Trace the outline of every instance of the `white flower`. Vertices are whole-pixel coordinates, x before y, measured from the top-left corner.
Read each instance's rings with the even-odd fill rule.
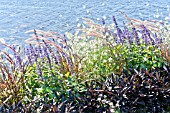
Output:
[[[97,60],[97,55],[94,55],[94,60]]]
[[[103,52],[103,55],[107,55],[107,53],[105,52]]]
[[[119,107],[119,101],[117,101],[116,106],[117,107]]]
[[[116,111],[113,109],[109,110],[113,113]]]
[[[113,103],[111,102],[108,104],[111,106],[113,106]]]
[[[103,62],[104,63],[106,63],[108,61],[104,59]]]
[[[109,34],[110,33],[106,32],[106,36],[109,36]]]
[[[99,101],[101,101],[101,98],[96,99]]]
[[[110,63],[112,60],[111,56],[108,60],[109,60]]]

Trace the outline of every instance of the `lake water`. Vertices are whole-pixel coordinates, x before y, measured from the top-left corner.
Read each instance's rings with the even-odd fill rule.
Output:
[[[144,20],[145,19],[149,20],[150,19],[155,19],[156,16],[158,20],[162,19],[170,14],[169,10],[170,0],[0,0],[0,38],[5,38],[6,42],[12,44],[24,44],[25,39],[29,38],[29,34],[25,34],[26,30],[37,29],[46,30],[50,30],[59,32],[64,33],[65,31],[69,31],[73,32],[73,29],[76,28],[77,24],[81,22],[81,17],[89,17],[93,19],[99,23],[101,18],[106,18],[106,23],[111,23],[112,21],[111,16],[114,15],[119,21],[123,21],[124,17],[120,12],[120,11],[124,12],[131,17]]]

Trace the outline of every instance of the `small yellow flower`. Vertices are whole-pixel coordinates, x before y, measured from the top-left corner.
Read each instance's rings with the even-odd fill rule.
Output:
[[[70,72],[68,72],[64,75],[68,78],[70,74]]]

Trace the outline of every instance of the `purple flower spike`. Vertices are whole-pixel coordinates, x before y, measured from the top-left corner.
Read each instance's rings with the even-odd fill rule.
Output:
[[[155,42],[156,44],[160,44],[161,43],[161,39],[158,38],[156,33],[154,34]]]
[[[154,40],[151,37],[150,31],[143,24],[142,27],[143,29],[144,40],[146,44],[150,43],[154,45],[155,43]],[[150,39],[148,40],[148,39]],[[150,41],[149,40],[150,40]],[[149,42],[148,42],[149,41]]]
[[[115,22],[116,27],[118,27],[118,25],[114,16],[112,17],[113,19],[114,24]]]
[[[117,32],[120,42],[120,43],[124,43],[124,37],[122,32],[120,28],[118,26],[117,28]]]
[[[128,33],[128,38],[129,44],[132,44],[133,42],[132,37],[134,36],[130,33]]]
[[[106,20],[102,19],[102,24],[105,25],[105,21]]]
[[[14,53],[16,59],[16,63],[18,63],[21,68],[22,66],[22,61],[20,56],[16,53]]]
[[[47,51],[47,48],[43,46],[44,53],[47,59],[50,69],[51,70],[52,70],[51,61],[50,57]]]
[[[145,26],[143,24],[142,26],[143,30],[142,30],[141,34],[142,32],[142,38],[145,44],[148,44],[148,40],[147,37],[148,39],[146,31],[147,30]]]
[[[27,47],[26,53],[25,53],[28,59],[30,64],[32,64],[30,53],[29,49]]]
[[[33,61],[32,63],[37,62],[37,56],[32,45],[30,43],[30,52],[31,52],[30,56],[32,57]]]
[[[44,43],[46,47],[49,51],[51,55],[54,60],[54,61],[57,65],[57,59],[53,51],[49,45],[43,40],[43,44]]]
[[[123,21],[124,29],[124,34],[125,36],[129,34],[129,31],[127,27]]]
[[[119,38],[119,41],[117,37],[116,43],[117,42],[118,43],[123,43],[124,42],[124,38],[123,34],[121,30],[118,26],[118,25],[114,16],[113,15],[113,20],[116,26],[117,32],[117,34]]]
[[[136,44],[139,44],[139,39],[138,34],[136,30],[136,28],[132,28],[133,34],[135,37]]]
[[[145,26],[145,29],[146,33],[150,40],[153,45],[154,43],[154,41],[151,37],[150,33],[148,29],[147,30]]]
[[[22,60],[19,54],[19,53],[16,52],[16,47],[14,45],[12,46],[14,53],[14,55],[16,60],[16,64],[19,64],[19,67],[22,67]]]
[[[57,64],[60,66],[61,66],[61,63],[62,59],[60,54],[57,50],[56,53]]]
[[[143,33],[144,40],[145,44],[149,44],[148,43],[147,37],[145,33]]]
[[[37,47],[35,47],[35,51],[37,55],[38,59],[40,56],[40,49]]]
[[[49,53],[48,55],[47,48],[45,47],[43,47],[44,53],[47,58],[50,59],[50,58],[49,57]],[[49,64],[50,62],[50,61],[49,59]]]
[[[38,67],[37,71],[38,69],[38,75],[41,76],[42,76],[42,70]]]

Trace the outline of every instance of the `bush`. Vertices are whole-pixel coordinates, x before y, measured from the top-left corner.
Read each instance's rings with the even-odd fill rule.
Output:
[[[24,48],[23,53],[16,46],[2,45],[12,50],[13,56],[7,51],[1,50],[0,66],[0,85],[1,89],[0,98],[1,103],[0,108],[1,112],[71,112],[118,112],[127,113],[131,111],[136,112],[167,112],[170,106],[169,89],[169,48],[162,38],[160,38],[151,29],[144,25],[141,25],[138,30],[132,22],[131,23],[132,27],[129,27],[124,24],[124,30],[120,29],[114,17],[113,16],[114,25],[110,26],[106,26],[103,19],[103,25],[96,24],[94,21],[86,18],[85,26],[76,31],[76,35],[67,34],[67,37],[55,32],[47,32],[39,30],[28,31],[34,33],[34,37],[25,41],[30,44]]]

